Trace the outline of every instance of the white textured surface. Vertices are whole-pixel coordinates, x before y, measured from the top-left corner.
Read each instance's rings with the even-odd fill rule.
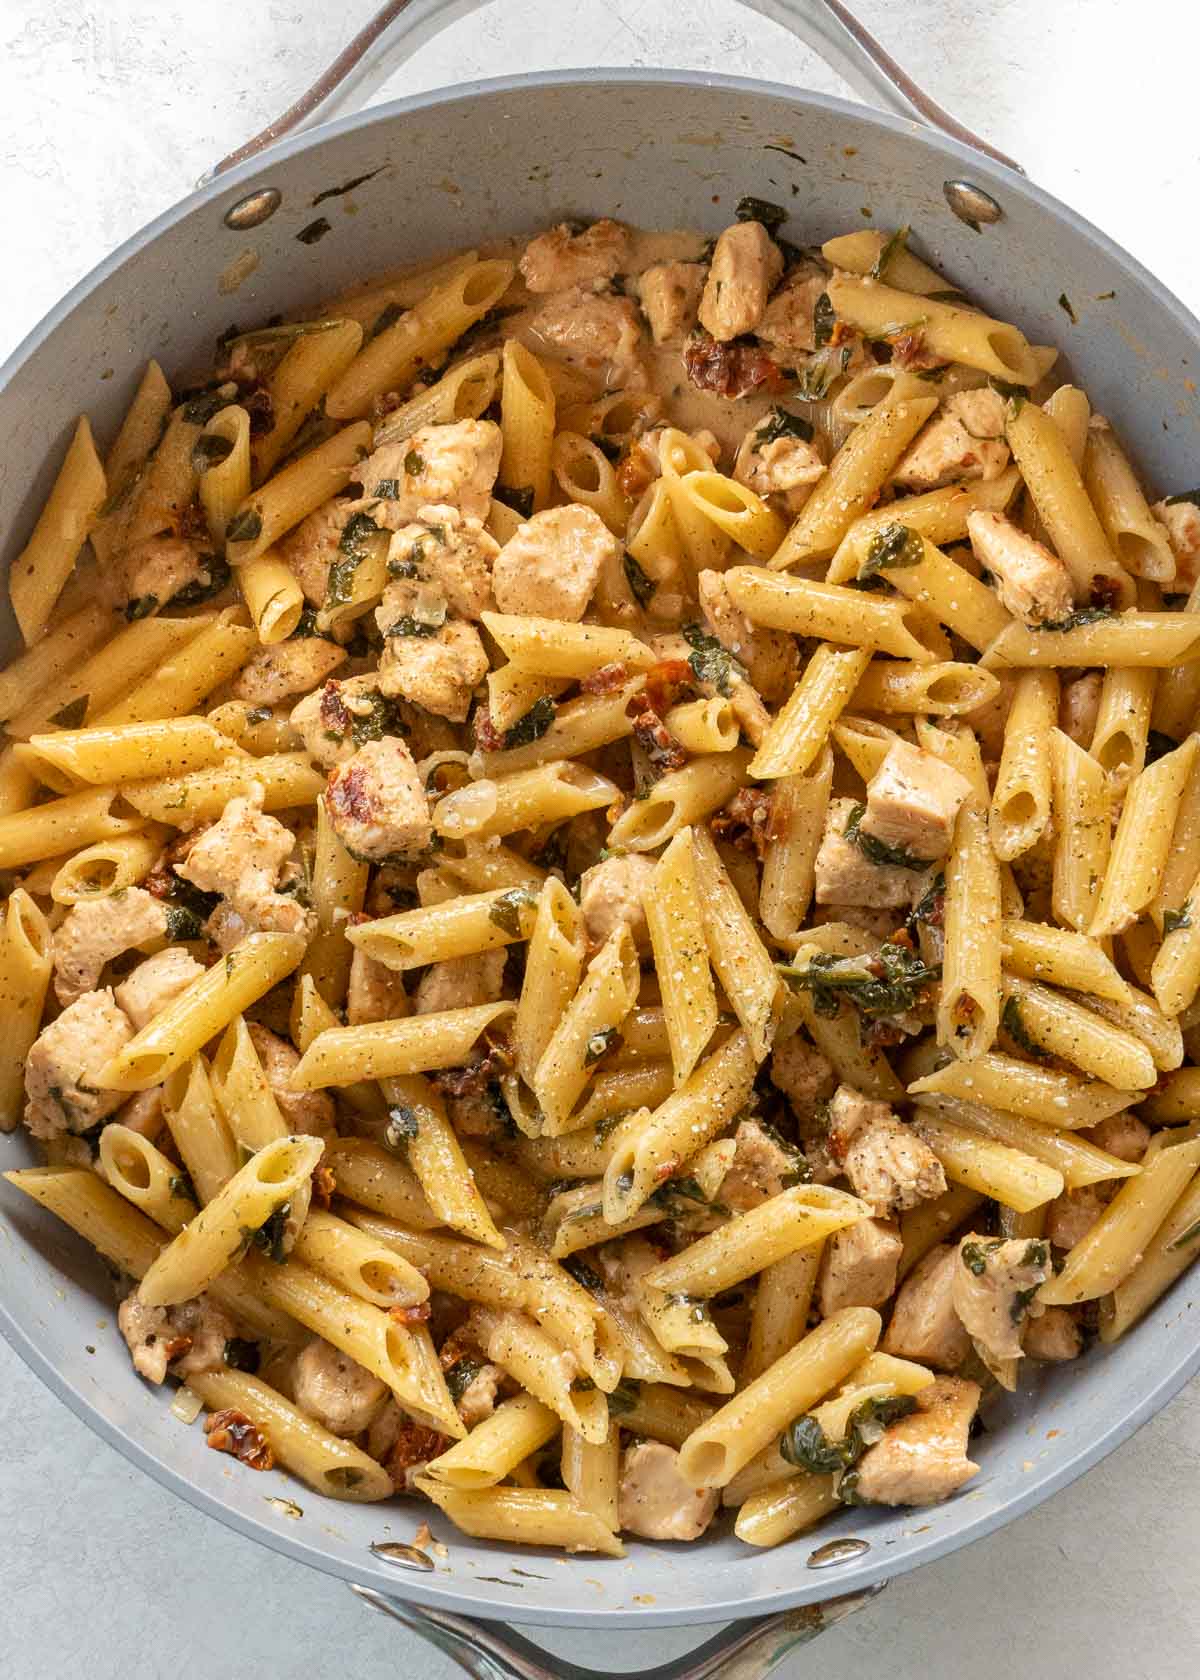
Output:
[[[337,1671],[372,1680],[414,1672],[441,1680],[460,1670],[351,1599],[344,1588],[237,1538],[173,1499],[91,1436],[0,1344],[0,1581],[0,1670],[12,1679],[156,1680],[186,1668],[222,1679],[259,1673],[283,1680]],[[96,260],[184,191],[206,166],[277,114],[373,11],[373,0],[202,0],[3,0],[0,4],[0,166],[9,259],[0,266],[0,356]],[[1097,1671],[1116,1680],[1194,1680],[1200,1632],[1193,1563],[1200,1534],[1200,1410],[1195,1387],[1078,1485],[1000,1535],[893,1585],[878,1602],[778,1672],[915,1679],[961,1672],[980,1680],[1068,1680]],[[856,0],[858,13],[934,97],[1024,163],[1032,176],[1104,226],[1198,309],[1194,71],[1200,24],[1177,0]],[[505,0],[427,46],[387,87],[394,94],[518,70],[594,64],[664,65],[723,70],[839,92],[838,80],[778,28],[726,0]],[[577,1661],[642,1669],[684,1648],[679,1636],[556,1636],[547,1644]]]

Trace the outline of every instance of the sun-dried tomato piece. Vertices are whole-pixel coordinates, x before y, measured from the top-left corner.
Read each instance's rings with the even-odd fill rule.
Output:
[[[616,661],[605,665],[581,679],[579,685],[581,692],[591,694],[606,694],[618,691],[628,678],[628,668],[624,662]]]
[[[660,661],[650,668],[646,674],[643,692],[646,701],[659,715],[663,715],[686,694],[693,693],[696,685],[695,674],[688,659],[672,658]]]
[[[633,718],[633,736],[645,753],[653,769],[660,775],[681,767],[687,762],[687,753],[667,728],[659,714],[647,703],[643,692],[633,697],[627,710]]]
[[[397,1305],[389,1308],[389,1316],[397,1323],[404,1325],[424,1323],[430,1319],[432,1309],[429,1300],[411,1305]]]
[[[771,392],[781,392],[787,383],[778,364],[757,345],[745,340],[718,341],[702,330],[695,330],[684,343],[683,359],[688,378],[697,388],[712,391],[727,398],[736,399],[764,386]]]
[[[207,1445],[215,1450],[227,1452],[256,1471],[270,1470],[275,1464],[274,1453],[265,1435],[243,1412],[230,1408],[224,1408],[208,1414],[204,1423]]]
[[[398,1434],[385,1462],[385,1467],[398,1490],[409,1488],[411,1472],[439,1456],[451,1445],[450,1437],[407,1418],[401,1425]]]
[[[331,1168],[319,1163],[311,1175],[313,1197],[321,1207],[328,1208],[336,1191],[336,1178]]]
[[[739,850],[751,853],[761,859],[771,836],[771,819],[774,801],[770,792],[764,789],[747,787],[739,790],[722,810],[718,811],[711,820],[710,826],[714,837]]]
[[[504,746],[504,733],[496,728],[491,718],[490,710],[485,706],[479,706],[474,713],[474,730],[476,747],[482,752],[489,753],[501,751]]]

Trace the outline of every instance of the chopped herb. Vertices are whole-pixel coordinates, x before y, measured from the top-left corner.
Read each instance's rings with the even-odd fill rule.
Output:
[[[600,1060],[607,1052],[618,1035],[615,1026],[596,1031],[590,1035],[586,1044],[585,1065],[590,1065]]]
[[[484,1362],[469,1356],[462,1356],[445,1371],[445,1382],[453,1402],[457,1405],[466,1391],[484,1369]]]
[[[1066,293],[1062,292],[1057,300],[1060,308],[1064,311],[1073,324],[1078,324],[1078,318],[1074,309]]]
[[[524,520],[528,520],[533,514],[534,486],[519,487],[505,486],[495,484],[492,491],[493,498],[499,501],[517,513]]]
[[[332,230],[332,225],[326,216],[320,216],[309,223],[294,236],[296,240],[306,245],[314,245]]]
[[[262,530],[262,516],[257,508],[251,507],[240,510],[230,521],[225,532],[226,543],[252,542],[258,539]]]
[[[1178,930],[1190,928],[1193,924],[1190,914],[1191,902],[1190,897],[1176,910],[1165,910],[1163,916],[1163,924],[1164,934],[1168,935]]]
[[[645,607],[654,595],[657,586],[654,580],[648,575],[634,556],[627,549],[624,554],[624,571],[632,593],[640,606]]]
[[[229,406],[235,399],[230,393],[232,387],[222,387],[201,393],[193,397],[182,406],[182,418],[185,423],[198,426],[206,426],[216,413]]]
[[[521,910],[537,905],[538,895],[526,887],[514,887],[500,894],[489,907],[488,918],[490,922],[514,939],[521,938]]]
[[[259,1228],[252,1235],[253,1243],[262,1249],[269,1259],[275,1263],[282,1264],[286,1258],[284,1244],[287,1222],[291,1213],[290,1203],[284,1202],[272,1212]]]
[[[815,347],[819,348],[830,343],[836,320],[836,314],[828,293],[823,291],[815,301],[813,312],[813,335]]]
[[[551,696],[544,695],[504,733],[503,742],[506,749],[514,748],[531,743],[541,738],[549,729],[555,720],[556,714],[555,702]]]
[[[772,233],[788,219],[789,213],[787,209],[772,202],[750,195],[739,198],[735,212],[736,219],[740,222],[758,221]]]
[[[721,696],[728,697],[733,691],[733,674],[745,679],[746,671],[717,638],[707,632],[697,622],[682,626],[682,634],[693,650],[688,662],[698,682],[710,682]]]
[[[165,907],[167,938],[172,941],[185,941],[198,939],[201,935],[201,925],[200,920],[194,911],[186,906],[168,903]]]
[[[1089,606],[1077,610],[1059,620],[1046,620],[1032,627],[1042,632],[1064,633],[1115,617],[1112,608]]]
[[[776,406],[760,421],[754,432],[755,448],[760,450],[771,443],[785,437],[794,437],[810,443],[814,435],[814,429],[810,421]]]
[[[781,976],[792,991],[809,991],[817,1014],[829,1017],[837,1013],[842,996],[867,1018],[889,1017],[920,1004],[926,988],[941,976],[941,965],[926,965],[909,947],[888,941],[880,945],[876,952],[860,957],[838,958],[826,952],[814,955],[804,970],[778,964]]]
[[[419,1135],[420,1126],[418,1116],[414,1109],[406,1105],[390,1105],[388,1109],[388,1122],[384,1135],[385,1146],[394,1151],[402,1151],[413,1138]]]
[[[197,475],[202,474],[226,460],[232,452],[234,445],[232,440],[215,434],[204,433],[196,441],[192,449],[191,462],[192,469]]]
[[[571,1255],[562,1262],[565,1270],[584,1288],[594,1294],[603,1290],[603,1280],[600,1274],[586,1261],[580,1255]]]
[[[1148,733],[1145,760],[1146,765],[1152,764],[1162,757],[1176,749],[1180,743],[1168,735],[1152,728]]]
[[[869,543],[866,555],[858,570],[857,577],[860,583],[874,578],[882,571],[896,569],[908,569],[921,563],[924,558],[924,544],[919,534],[899,522],[889,522],[878,530]]]
[[[843,836],[858,848],[872,864],[882,867],[897,867],[916,872],[922,872],[929,867],[929,859],[917,857],[903,847],[890,845],[861,830],[861,823],[868,807],[860,803],[852,807]]]
[[[258,1371],[260,1362],[260,1351],[257,1342],[242,1337],[235,1337],[226,1339],[223,1352],[224,1363],[230,1368],[254,1374]]]
[[[51,716],[49,720],[52,724],[65,729],[75,729],[82,725],[87,713],[90,696],[81,694]]]
[[[1001,1015],[1001,1027],[1020,1048],[1036,1059],[1045,1060],[1047,1054],[1031,1037],[1024,1023],[1018,1002],[1014,995],[1006,999]]]
[[[896,230],[883,244],[877,257],[869,272],[869,277],[876,280],[885,279],[888,267],[895,257],[906,251],[910,229],[908,225],[903,225]]]
[[[134,622],[145,618],[153,614],[159,606],[159,598],[153,594],[148,594],[128,600],[123,610],[123,615],[128,622]]]
[[[989,1242],[965,1242],[962,1246],[960,1257],[964,1266],[976,1277],[981,1277],[986,1273],[988,1256],[1003,1246],[1003,1239],[996,1239]]]
[[[232,572],[229,563],[221,556],[214,554],[203,554],[200,559],[205,570],[202,574],[178,590],[170,599],[170,606],[180,608],[200,604],[220,593],[231,581]]]
[[[626,1379],[621,1382],[606,1396],[610,1415],[624,1415],[636,1409],[640,1398],[638,1382],[634,1379]]]

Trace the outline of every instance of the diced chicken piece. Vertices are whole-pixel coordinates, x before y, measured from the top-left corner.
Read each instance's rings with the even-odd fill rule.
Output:
[[[1200,509],[1193,500],[1165,500],[1155,503],[1151,510],[1165,528],[1176,562],[1174,586],[1177,591],[1190,588],[1200,577]]]
[[[639,276],[637,289],[642,311],[646,317],[655,345],[682,339],[696,324],[699,302],[705,285],[706,271],[703,264],[677,261],[649,267]]]
[[[897,1271],[903,1247],[898,1228],[894,1222],[869,1217],[837,1231],[827,1240],[818,1277],[817,1292],[822,1317],[851,1306],[880,1307],[895,1292]]]
[[[1090,1185],[1073,1190],[1066,1191],[1051,1202],[1048,1209],[1045,1230],[1046,1239],[1056,1248],[1070,1250],[1085,1237],[1107,1206],[1108,1196],[1101,1185]]]
[[[262,1024],[251,1021],[248,1025],[249,1035],[262,1067],[265,1078],[290,1133],[318,1136],[328,1140],[336,1130],[336,1111],[333,1099],[326,1091],[296,1091],[290,1084],[291,1075],[301,1059],[299,1053],[290,1043]]]
[[[105,965],[124,952],[145,945],[166,935],[169,920],[163,903],[142,888],[134,886],[72,906],[52,937],[56,997],[65,1006],[96,987]]]
[[[828,277],[823,271],[804,265],[787,276],[767,304],[757,328],[757,336],[779,360],[787,364],[798,354],[807,354],[817,349],[814,327],[814,313],[818,300],[825,291]]]
[[[345,649],[321,636],[295,636],[284,641],[258,648],[231,684],[232,696],[254,706],[271,706],[319,686],[347,657]]]
[[[815,866],[815,897],[818,904],[859,905],[872,909],[896,908],[911,905],[917,874],[899,866],[874,864],[846,833],[856,803],[850,798],[837,798],[830,802]]]
[[[800,1034],[796,1033],[781,1042],[777,1042],[771,1053],[770,1078],[773,1084],[787,1096],[792,1107],[799,1114],[807,1116],[831,1093],[835,1083],[834,1069],[826,1057]]]
[[[870,1100],[851,1087],[840,1084],[830,1103],[828,1138],[832,1154],[840,1163],[854,1191],[881,1217],[912,1208],[922,1201],[943,1194],[947,1188],[943,1168],[931,1149],[894,1115],[888,1104]]]
[[[782,1141],[768,1133],[757,1120],[741,1121],[735,1134],[736,1151],[721,1185],[718,1198],[726,1205],[738,1211],[745,1211],[760,1204],[799,1180],[804,1168],[803,1157],[797,1149],[785,1146]]]
[[[763,441],[764,426],[747,433],[738,451],[732,477],[763,497],[778,496],[785,512],[798,512],[807,499],[812,487],[825,474],[826,466],[812,443],[797,435],[786,434]]]
[[[416,621],[404,609],[401,593],[406,585],[392,585],[387,591],[375,617],[386,638],[378,672],[379,687],[384,695],[401,697],[437,715],[459,723],[466,721],[475,687],[486,677],[490,664],[481,639],[473,625],[459,618],[448,619],[432,634],[426,634],[421,627],[410,629]]]
[[[225,1369],[225,1343],[236,1335],[234,1321],[205,1293],[170,1307],[148,1307],[139,1300],[136,1291],[127,1296],[118,1309],[118,1326],[129,1348],[136,1371],[153,1384],[163,1383],[169,1366],[173,1374],[184,1379],[190,1374]]]
[[[160,1134],[164,1124],[162,1105],[162,1086],[156,1086],[145,1091],[134,1094],[116,1112],[114,1119],[127,1128],[153,1142]]]
[[[755,625],[732,604],[723,574],[706,569],[698,575],[699,602],[708,628],[746,670],[751,684],[764,700],[778,704],[788,698],[801,671],[796,640],[790,633]]]
[[[331,772],[324,798],[330,820],[340,839],[357,859],[374,862],[412,859],[428,851],[434,837],[427,798],[411,754],[403,742],[391,736],[362,746],[349,761]]]
[[[219,893],[224,901],[209,919],[208,930],[225,951],[232,948],[249,930],[310,933],[315,923],[314,915],[292,895],[278,891],[281,875],[292,856],[296,841],[292,831],[262,810],[263,793],[260,784],[253,784],[249,794],[229,800],[219,820],[194,838],[184,859],[175,865],[177,875],[204,891]]]
[[[968,479],[993,480],[1007,468],[1011,453],[1004,439],[1005,399],[988,386],[975,390],[958,392],[947,398],[936,416],[925,426],[898,463],[892,480],[899,488],[921,492]]]
[[[1140,1163],[1152,1136],[1149,1127],[1135,1114],[1126,1111],[1111,1116],[1080,1134],[1105,1151],[1125,1162]]]
[[[414,1001],[414,1012],[419,1015],[475,1006],[497,1001],[501,995],[507,951],[502,948],[432,963],[420,979]]]
[[[1087,672],[1064,685],[1059,706],[1059,727],[1078,745],[1088,751],[1093,739],[1098,718],[1103,679],[1103,674],[1096,670]]]
[[[944,1500],[978,1472],[979,1467],[966,1457],[971,1423],[977,1410],[981,1392],[977,1383],[946,1376],[926,1386],[916,1394],[917,1411],[889,1426],[878,1443],[864,1454],[855,1473],[855,1496],[863,1502],[887,1505],[930,1505]]]
[[[604,859],[583,872],[580,883],[580,900],[585,930],[591,947],[600,948],[620,925],[626,924],[639,950],[649,949],[649,937],[644,908],[645,897],[651,888],[656,860],[639,853],[629,853]]]
[[[1048,1242],[1032,1239],[991,1239],[972,1234],[962,1238],[958,1246],[959,1263],[953,1277],[953,1304],[980,1357],[1005,1388],[1016,1386],[1010,1363],[1022,1357],[1021,1335],[1032,1300],[1050,1272]]]
[[[310,604],[321,607],[326,599],[330,567],[339,559],[339,545],[348,520],[356,510],[353,502],[344,498],[334,498],[325,502],[278,542],[274,551],[294,574]]]
[[[644,1440],[626,1448],[622,1456],[619,1496],[619,1525],[622,1530],[648,1539],[690,1541],[699,1538],[709,1526],[720,1500],[720,1489],[693,1487],[680,1473],[678,1451],[660,1442]]]
[[[763,223],[743,221],[728,227],[716,241],[699,309],[700,322],[716,341],[725,342],[755,331],[762,319],[769,294],[782,273],[783,257]]]
[[[500,612],[533,615],[574,622],[581,620],[605,565],[621,560],[621,545],[593,510],[576,503],[538,513],[521,525],[500,551],[493,565],[493,591]]]
[[[1064,563],[1042,544],[1024,533],[1000,512],[977,510],[967,516],[968,534],[975,557],[992,576],[999,599],[1008,611],[1029,624],[1055,623],[1069,616],[1075,607],[1071,577]]]
[[[884,1352],[944,1371],[956,1371],[971,1351],[971,1341],[953,1306],[953,1281],[959,1265],[957,1246],[941,1243],[928,1252],[901,1285],[889,1323],[879,1346]]]
[[[1047,1362],[1064,1362],[1076,1358],[1082,1350],[1083,1338],[1076,1320],[1066,1308],[1051,1306],[1045,1308],[1039,1316],[1028,1318],[1022,1343],[1027,1357]]]
[[[304,1412],[333,1433],[342,1436],[353,1436],[368,1428],[389,1394],[385,1384],[348,1356],[319,1337],[313,1337],[299,1354],[295,1362],[293,1376],[295,1403]]]
[[[125,1093],[98,1088],[97,1075],[133,1038],[131,1023],[115,1002],[110,989],[87,992],[41,1031],[25,1058],[26,1125],[35,1138],[50,1139],[67,1132],[83,1134],[115,1111],[125,1099]]]
[[[455,506],[466,519],[485,520],[489,512],[492,488],[499,468],[502,443],[500,429],[493,421],[469,420],[423,426],[400,442],[381,444],[353,474],[362,483],[364,500],[375,500],[369,512],[377,524],[397,532],[421,516],[422,508],[446,505]]]
[[[417,519],[396,530],[389,541],[388,570],[393,578],[429,583],[436,588],[453,614],[476,621],[491,599],[491,570],[500,547],[477,518],[467,517],[449,503],[421,506]]]
[[[346,999],[346,1023],[352,1025],[402,1018],[410,1012],[402,975],[373,959],[356,946],[352,953]]]
[[[640,315],[633,301],[625,297],[595,294],[580,288],[572,288],[549,297],[530,321],[531,348],[549,353],[575,367],[594,372],[607,369],[609,387],[616,388],[640,384],[645,380],[638,357],[642,339]]]
[[[901,850],[926,862],[943,857],[950,846],[958,811],[971,792],[969,781],[956,770],[931,753],[899,739],[892,744],[880,766],[867,785],[866,809],[860,824],[861,831],[890,848]]]
[[[183,946],[170,946],[140,963],[115,989],[116,1002],[129,1018],[135,1030],[139,1031],[164,1009],[205,971]]]
[[[115,609],[124,609],[126,618],[134,619],[147,616],[166,605],[180,590],[191,584],[209,580],[214,555],[202,551],[199,545],[186,538],[167,534],[150,537],[125,550],[115,565],[98,568],[97,588],[100,598]]]
[[[352,757],[358,745],[386,734],[401,732],[396,701],[380,692],[380,679],[376,673],[341,680],[332,678],[298,702],[292,710],[289,721],[300,736],[310,756],[321,768],[330,769]]]
[[[612,279],[626,267],[630,251],[629,229],[613,219],[603,218],[578,231],[565,221],[528,242],[518,265],[528,290],[536,295]]]

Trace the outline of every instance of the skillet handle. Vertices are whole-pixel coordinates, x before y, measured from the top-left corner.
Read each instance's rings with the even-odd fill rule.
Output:
[[[449,1655],[474,1680],[614,1680],[613,1671],[592,1669],[549,1654],[502,1623],[478,1621],[430,1608],[422,1608],[354,1583],[349,1583],[354,1594]],[[864,1606],[882,1590],[886,1582],[814,1605],[733,1623],[692,1652],[649,1670],[637,1670],[641,1680],[763,1680],[790,1652],[810,1642],[835,1623]]]
[[[299,132],[360,110],[396,69],[446,26],[486,5],[490,0],[388,0],[309,89],[272,123],[220,161],[201,179],[201,185],[258,154],[287,134]],[[739,0],[744,5],[782,25],[829,64],[868,104],[940,131],[1017,172],[1025,173],[1018,163],[963,126],[921,90],[840,0]]]

